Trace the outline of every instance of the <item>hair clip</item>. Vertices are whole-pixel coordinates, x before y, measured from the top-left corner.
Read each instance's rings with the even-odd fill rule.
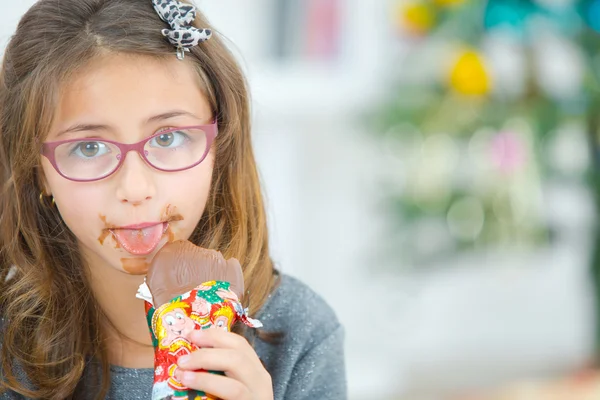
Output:
[[[198,29],[191,25],[196,17],[196,8],[191,5],[182,3],[176,0],[152,0],[153,6],[157,13],[163,21],[169,24],[170,29],[163,29],[161,32],[177,50],[177,56],[179,60],[183,60],[186,52],[192,47],[196,46],[200,43],[210,39],[212,33],[210,29]]]

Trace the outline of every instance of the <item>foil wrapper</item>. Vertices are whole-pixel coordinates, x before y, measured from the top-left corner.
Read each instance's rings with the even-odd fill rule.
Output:
[[[191,353],[199,348],[190,339],[190,335],[194,330],[209,329],[222,329],[230,332],[235,323],[241,322],[250,327],[255,328],[263,327],[260,321],[248,317],[248,310],[243,308],[236,294],[230,290],[230,283],[221,281],[206,282],[187,292],[156,308],[152,303],[152,297],[146,283],[142,284],[136,296],[144,300],[147,320],[155,351],[154,378],[152,400],[193,400],[216,399],[208,394],[187,388],[180,380],[182,371],[177,365],[177,360],[182,356]],[[207,371],[211,373],[222,374],[218,371]]]

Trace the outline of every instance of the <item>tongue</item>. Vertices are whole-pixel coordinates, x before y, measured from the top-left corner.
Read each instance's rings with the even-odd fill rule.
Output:
[[[164,224],[159,224],[142,229],[117,229],[113,230],[113,233],[120,245],[128,252],[135,255],[145,255],[151,253],[156,248],[160,241],[164,232]]]

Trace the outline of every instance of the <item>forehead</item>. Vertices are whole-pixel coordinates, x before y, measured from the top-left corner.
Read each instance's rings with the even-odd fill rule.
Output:
[[[101,123],[119,125],[136,124],[152,115],[156,115],[171,109],[182,109],[202,117],[211,115],[210,105],[193,64],[187,61],[179,61],[174,55],[172,59],[160,60],[152,57],[123,54],[112,54],[98,57],[83,67],[61,87],[53,127],[57,129],[62,125],[77,122]]]

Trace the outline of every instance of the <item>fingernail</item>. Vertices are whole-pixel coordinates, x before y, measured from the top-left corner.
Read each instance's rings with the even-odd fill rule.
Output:
[[[178,364],[182,366],[183,366],[189,363],[190,359],[191,359],[190,356],[186,355],[183,355],[185,356],[181,356],[178,360]]]
[[[194,374],[196,374],[192,371],[185,371],[183,374],[183,381],[186,382],[190,382],[194,380]]]

